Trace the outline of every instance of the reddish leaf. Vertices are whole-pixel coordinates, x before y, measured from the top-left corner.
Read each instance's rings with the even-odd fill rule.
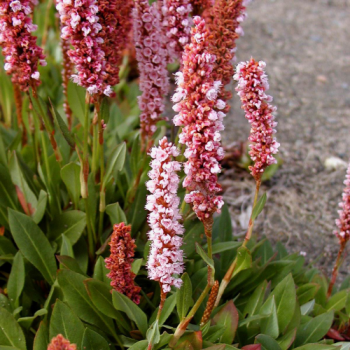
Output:
[[[345,339],[338,331],[332,328],[328,331],[327,335],[329,338],[340,341],[344,341]]]
[[[0,236],[4,236],[5,228],[3,225],[1,228],[0,226]]]
[[[261,344],[253,344],[245,346],[241,349],[244,350],[261,350]]]
[[[18,198],[21,205],[26,215],[31,216],[34,212],[35,211],[31,204],[26,202],[25,196],[24,195],[20,188],[17,186],[15,186]]]
[[[202,336],[202,332],[200,331],[199,331],[187,334],[180,338],[180,339],[176,345],[175,350],[181,350],[185,349],[192,350],[198,350],[202,349],[202,342],[203,344]],[[190,346],[192,347],[188,347],[188,343]]]

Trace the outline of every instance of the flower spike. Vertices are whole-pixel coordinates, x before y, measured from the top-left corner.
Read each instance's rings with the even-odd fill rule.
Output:
[[[115,224],[110,243],[110,256],[105,259],[106,267],[111,272],[107,275],[111,280],[111,286],[117,291],[125,295],[138,305],[140,301],[140,294],[141,288],[134,284],[135,275],[131,270],[131,265],[134,259],[134,250],[136,246],[130,234],[131,230],[131,226],[126,226],[123,222],[119,224]]]
[[[159,146],[151,149],[150,154],[152,159],[151,164],[152,169],[149,173],[150,181],[147,182],[147,188],[151,194],[147,196],[147,200],[146,209],[150,211],[148,220],[151,230],[148,234],[151,244],[148,262],[148,275],[151,280],[159,281],[162,289],[162,294],[170,292],[171,286],[180,288],[182,283],[182,279],[175,276],[183,273],[183,252],[180,248],[182,244],[182,237],[184,230],[183,226],[178,222],[181,218],[178,207],[179,205],[179,198],[177,194],[179,178],[176,173],[182,168],[179,162],[172,160],[172,157],[177,157],[179,153],[178,149],[164,137],[163,139],[159,141]]]
[[[279,144],[274,136],[276,132],[275,128],[278,122],[275,122],[273,113],[278,109],[271,105],[272,97],[265,93],[269,88],[267,77],[264,70],[267,64],[263,61],[257,62],[253,58],[249,61],[238,64],[234,78],[238,83],[236,90],[242,102],[242,108],[245,112],[245,116],[251,125],[251,130],[249,140],[251,142],[249,154],[255,165],[249,167],[251,173],[256,180],[259,180],[267,166],[277,163],[274,155],[278,153]]]
[[[53,338],[48,346],[47,350],[77,350],[77,348],[75,344],[72,344],[60,334],[57,335],[57,336]]]

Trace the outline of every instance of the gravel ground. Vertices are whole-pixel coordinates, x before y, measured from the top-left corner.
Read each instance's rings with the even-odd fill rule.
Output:
[[[337,216],[337,205],[341,198],[347,162],[350,156],[350,0],[256,0],[248,6],[248,18],[244,23],[245,36],[238,41],[237,60],[249,60],[251,56],[258,60],[264,60],[267,64],[267,71],[270,83],[270,94],[274,96],[274,103],[278,106],[277,121],[277,139],[281,143],[280,154],[283,164],[274,177],[264,185],[263,189],[268,192],[268,202],[257,224],[255,231],[272,239],[285,241],[291,251],[306,252],[309,261],[317,261],[317,266],[329,273],[338,249],[337,239],[332,233],[335,228],[334,220]],[[254,185],[249,175],[235,169],[228,169],[222,178],[222,182],[225,189],[225,200],[230,206],[236,235],[244,232],[252,201]],[[232,109],[226,120],[226,129],[223,140],[226,145],[241,141],[245,141],[249,132],[249,126],[240,107],[239,97],[235,95],[232,104]],[[350,273],[350,245],[348,245],[346,260],[341,271],[341,278]],[[325,165],[325,161],[331,157],[336,157],[344,161],[330,171]]]

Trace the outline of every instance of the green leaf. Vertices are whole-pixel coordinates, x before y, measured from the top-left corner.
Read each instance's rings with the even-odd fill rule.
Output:
[[[176,303],[176,294],[172,294],[174,295],[169,296],[164,303],[163,309],[159,320],[159,326],[162,326],[174,310]],[[159,309],[159,306],[153,313],[149,323],[153,323],[156,319],[157,314]]]
[[[127,350],[147,350],[148,344],[148,340],[142,340],[136,343]]]
[[[9,159],[9,168],[13,184],[15,185],[18,197],[22,207],[26,214],[30,216],[34,214],[37,208],[38,201],[35,195],[29,186],[23,174],[19,164],[16,152],[14,151]]]
[[[84,326],[82,322],[66,304],[59,300],[57,300],[54,306],[50,321],[49,336],[50,340],[60,334],[72,343],[76,344],[78,349],[80,349],[83,336],[84,332]]]
[[[64,138],[67,142],[69,146],[73,149],[75,149],[75,143],[74,139],[71,134],[66,124],[52,103],[50,99],[49,100],[52,114]]]
[[[111,287],[108,285],[98,280],[92,279],[88,279],[84,281],[84,283],[87,290],[90,298],[95,307],[102,313],[107,316],[116,319],[117,323],[122,325],[130,330],[130,328],[128,327],[125,319],[120,312],[115,309],[113,305],[112,298]]]
[[[184,254],[188,259],[195,251],[195,243],[201,241],[200,237],[204,234],[203,225],[201,222],[198,222],[190,228],[186,233],[183,239],[184,243],[182,247]]]
[[[111,348],[110,347],[106,339],[99,334],[92,330],[88,328],[86,328],[83,336],[82,345],[82,349],[87,350],[108,350]]]
[[[192,291],[192,285],[191,280],[187,272],[182,275],[182,278],[183,282],[181,288],[177,290],[176,295],[176,306],[180,321],[186,316],[189,309],[193,304]]]
[[[51,284],[53,284],[56,271],[56,264],[53,252],[49,242],[44,234],[31,218],[25,215],[10,209],[9,210],[9,220],[11,232],[16,243],[24,257],[39,270],[47,281]]]
[[[296,303],[296,293],[295,288],[294,281],[291,274],[290,274],[282,280],[276,287],[273,291],[271,295],[275,297],[276,306],[277,308],[277,313],[279,330],[282,334],[284,332],[291,321],[292,320]]]
[[[262,333],[271,337],[272,338],[276,339],[279,335],[279,329],[278,322],[276,305],[274,296],[270,296],[266,301],[259,311],[259,314],[268,316],[260,325],[261,329],[261,333]]]
[[[334,343],[333,347],[336,347],[340,346],[339,350],[350,350],[350,342],[339,342],[335,344]]]
[[[326,310],[328,311],[332,310],[337,311],[339,311],[345,307],[348,298],[349,292],[349,290],[343,290],[333,295],[329,300],[326,305]]]
[[[269,336],[264,334],[261,334],[256,337],[257,344],[258,343],[262,345],[262,350],[282,350],[276,340]]]
[[[109,114],[110,116],[109,107],[108,98],[106,97],[105,96],[102,100],[100,107],[100,115],[102,120],[104,120],[104,123],[107,124],[109,120]]]
[[[5,309],[0,307],[0,344],[4,346],[8,346],[22,350],[26,350],[26,342],[25,337],[21,328],[16,321],[15,317]]]
[[[236,331],[238,327],[239,317],[238,312],[232,300],[229,300],[225,305],[214,317],[212,321],[213,324],[217,325],[226,326],[225,332],[224,332],[219,339],[219,343],[220,342],[227,344],[232,344],[235,337]]]
[[[221,242],[213,244],[212,249],[212,254],[215,254],[228,251],[234,249],[238,248],[242,244],[241,242],[229,241],[227,242]]]
[[[265,281],[255,289],[253,293],[250,297],[245,307],[243,312],[244,316],[248,315],[251,316],[255,315],[262,305],[263,303],[266,290],[267,286],[267,281]]]
[[[282,350],[286,350],[290,348],[295,339],[297,328],[296,328],[289,331],[278,339],[277,340],[278,343]]]
[[[251,219],[254,220],[256,219],[263,209],[265,205],[267,197],[265,192],[259,199],[255,206],[254,207],[252,212]]]
[[[23,289],[25,281],[25,271],[24,260],[20,251],[15,256],[12,266],[10,275],[8,281],[7,285],[8,295],[13,306],[13,308],[17,308],[19,305],[18,301]]]
[[[61,267],[63,267],[72,271],[80,274],[86,276],[82,270],[81,269],[79,264],[76,259],[75,259],[70,256],[62,255],[58,255],[60,256],[56,256],[57,259],[61,265]]]
[[[126,217],[124,212],[121,208],[118,202],[116,203],[110,204],[106,206],[106,212],[110,219],[110,222],[112,226],[115,224],[117,224],[123,222],[126,224],[127,224],[127,222]]]
[[[103,187],[105,188],[107,183],[109,182],[111,178],[114,171],[120,171],[123,169],[125,160],[126,150],[126,145],[127,144],[123,143],[116,147],[107,163],[106,171],[105,174],[103,182]]]
[[[49,342],[49,332],[48,327],[45,321],[41,321],[39,327],[37,331],[34,339],[33,350],[47,350],[47,349]]]
[[[8,169],[2,165],[0,163],[0,196],[2,204],[6,207],[10,207],[14,209],[17,209],[17,199],[16,190],[12,182],[10,174]]]
[[[308,315],[313,311],[315,304],[315,299],[312,300],[305,304],[301,306],[300,311],[301,311],[301,315]]]
[[[131,269],[132,272],[137,276],[138,273],[143,263],[143,259],[141,258],[139,259],[135,259],[132,264]]]
[[[213,259],[209,258],[207,254],[200,245],[196,242],[195,244],[197,253],[198,253],[208,266],[210,266],[213,270],[214,268],[214,263]]]
[[[335,346],[338,344],[331,345],[321,344],[309,344],[293,349],[296,350],[335,350]]]
[[[71,81],[69,81],[68,86],[68,101],[69,105],[75,116],[79,119],[80,123],[84,126],[85,102],[85,89],[79,86]]]
[[[250,251],[245,247],[243,246],[237,249],[237,260],[236,267],[232,275],[231,279],[235,276],[240,272],[249,268],[252,266],[252,259]]]
[[[34,222],[37,224],[41,221],[45,213],[46,208],[47,204],[48,196],[46,192],[42,190],[40,190],[37,206],[37,208],[32,217]]]
[[[107,274],[110,272],[105,266],[104,258],[101,256],[97,259],[94,270],[93,278],[101,281],[105,283],[106,284],[110,284],[111,280],[107,277]]]
[[[318,284],[314,283],[308,283],[301,286],[296,290],[296,294],[298,298],[299,303],[302,305],[308,302],[314,298],[317,292],[320,287]]]
[[[146,337],[148,341],[148,344],[151,344],[152,346],[159,343],[160,339],[160,335],[158,321],[157,319],[150,327],[147,331]]]
[[[110,334],[114,334],[114,328],[112,320],[99,312],[92,302],[84,285],[85,277],[70,270],[61,270],[58,274],[58,282],[63,292],[65,299],[71,308],[79,317],[81,319],[86,322],[94,325]]]
[[[65,235],[70,241],[73,246],[77,241],[78,241],[86,226],[86,215],[84,212],[76,210],[70,210],[72,211],[67,211],[59,215],[55,216],[53,220],[49,226],[50,233],[49,234],[50,239],[56,239],[54,240],[60,239],[61,235]]]
[[[308,322],[302,325],[298,330],[295,342],[296,346],[319,341],[321,339],[326,335],[330,328],[332,324],[334,316],[333,310],[328,312],[320,315],[312,319]]]
[[[80,166],[75,163],[70,163],[61,168],[61,176],[62,180],[66,186],[70,195],[71,198],[76,208],[77,206],[79,201],[80,195],[80,186],[81,188],[80,181]]]
[[[141,332],[145,337],[148,327],[147,316],[137,305],[124,295],[114,290],[113,289],[112,295],[112,299],[114,307],[118,310],[126,313],[130,320],[134,321]]]
[[[37,310],[33,316],[22,317],[17,320],[18,324],[23,328],[27,330],[29,330],[29,329],[34,321],[37,317],[45,316],[47,314],[47,310],[45,308]]]
[[[68,238],[63,234],[62,237],[62,241],[60,251],[60,255],[67,256],[74,258],[74,254],[72,245]]]

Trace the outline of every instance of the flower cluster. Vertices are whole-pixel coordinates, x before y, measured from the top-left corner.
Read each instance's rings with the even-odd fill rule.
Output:
[[[222,121],[225,115],[222,111],[227,104],[217,96],[222,85],[220,81],[213,81],[212,73],[216,57],[208,52],[208,32],[205,26],[205,22],[199,17],[193,17],[196,27],[192,29],[191,44],[186,46],[183,57],[183,71],[176,73],[178,87],[172,99],[175,104],[173,110],[180,113],[174,117],[174,125],[183,127],[179,141],[187,146],[185,155],[188,160],[185,164],[186,177],[183,184],[189,192],[185,198],[186,202],[191,203],[199,219],[203,221],[211,217],[214,212],[219,212],[223,204],[222,197],[216,195],[221,191],[221,187],[218,183],[218,178],[217,174],[221,172],[220,162],[223,158],[224,152],[220,144],[221,138],[220,131],[224,129]]]
[[[150,154],[152,158],[151,165],[152,170],[148,174],[150,178],[146,185],[150,193],[147,198],[146,209],[150,211],[148,220],[151,230],[148,234],[149,238],[152,242],[148,261],[148,275],[150,279],[158,281],[161,285],[163,293],[167,293],[173,285],[179,289],[183,280],[175,276],[183,273],[183,252],[180,248],[182,244],[182,237],[184,230],[183,226],[178,222],[181,218],[178,207],[179,205],[179,198],[177,195],[179,176],[175,173],[181,169],[180,163],[172,160],[172,157],[176,157],[180,154],[177,148],[164,137],[159,143],[159,147],[152,147]]]
[[[48,346],[47,350],[77,350],[77,348],[75,344],[72,344],[60,334],[50,340],[52,341],[50,343]]]
[[[141,288],[135,285],[134,282],[135,275],[131,270],[131,265],[133,261],[135,245],[134,240],[130,237],[131,226],[126,226],[122,221],[122,223],[114,225],[114,229],[112,235],[110,243],[110,256],[105,259],[106,267],[111,272],[107,275],[111,280],[111,286],[117,291],[125,295],[138,305],[140,301],[140,292]]]
[[[238,83],[236,90],[241,100],[245,115],[251,125],[249,140],[251,142],[249,153],[255,164],[249,168],[255,179],[259,180],[266,167],[277,162],[273,155],[278,153],[279,144],[276,140],[274,136],[276,132],[275,128],[277,124],[274,120],[273,112],[277,109],[270,104],[273,98],[265,93],[269,88],[267,77],[264,70],[266,65],[264,61],[257,62],[253,58],[249,61],[238,64],[234,78]]]
[[[163,24],[166,31],[166,35],[169,39],[168,46],[169,44],[169,53],[170,59],[177,58],[181,59],[182,55],[185,45],[189,43],[192,21],[189,15],[192,10],[192,6],[189,0],[163,0],[162,13],[164,17]]]
[[[240,24],[246,17],[246,6],[249,0],[217,0],[211,12],[209,27],[210,34],[210,52],[216,56],[216,61],[213,73],[214,80],[220,80],[224,86],[230,83],[234,72],[233,62],[235,57],[236,45],[236,41],[243,32]],[[229,100],[232,96],[232,92],[221,89],[219,97],[225,101]],[[227,105],[225,112],[229,111],[229,105]]]
[[[18,85],[22,91],[27,91],[30,86],[33,87],[40,85],[40,74],[38,71],[38,63],[43,66],[46,65],[45,57],[41,48],[36,45],[36,37],[31,34],[38,28],[32,22],[31,15],[33,11],[33,6],[37,4],[37,0],[4,0],[0,2],[0,44],[3,49],[2,51],[6,61],[4,68],[8,75],[12,75],[12,82]]]
[[[104,39],[103,38],[103,28],[98,15],[99,10],[97,0],[57,0],[56,7],[60,15],[60,19],[62,24],[62,38],[70,41],[75,50],[69,50],[68,54],[75,66],[78,74],[72,75],[73,81],[81,86],[85,87],[91,95],[98,94],[113,95],[113,90],[109,84],[110,72],[116,73],[111,67],[107,67],[106,56],[103,50]],[[111,82],[115,81],[115,77],[113,77]]]
[[[147,0],[137,0],[133,11],[134,23],[134,38],[136,50],[136,56],[138,63],[138,67],[140,74],[140,89],[142,93],[138,100],[139,105],[141,112],[140,118],[141,122],[141,130],[143,138],[146,136],[151,136],[156,130],[156,123],[162,119],[161,116],[165,108],[163,99],[168,92],[169,84],[167,73],[167,50],[165,47],[165,42],[161,24],[161,19],[157,1],[150,7]]]
[[[339,219],[336,220],[336,224],[339,228],[339,232],[335,231],[336,236],[338,237],[341,242],[345,242],[350,240],[350,162],[349,164],[345,180],[344,182],[345,186],[342,198],[344,200],[338,206],[342,209],[338,211],[339,215]]]

